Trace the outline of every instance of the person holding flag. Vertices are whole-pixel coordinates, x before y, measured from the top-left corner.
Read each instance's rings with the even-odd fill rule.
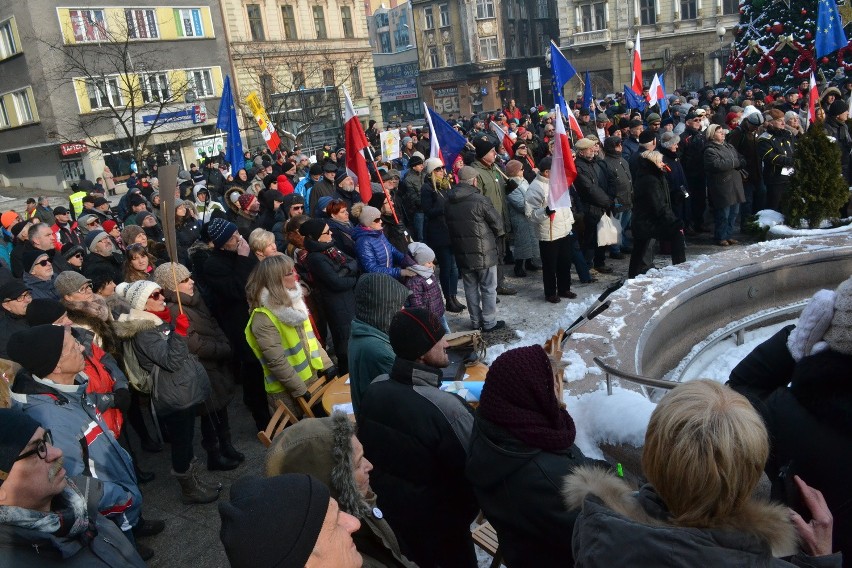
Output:
[[[244,162],[242,145],[231,86],[229,76],[226,75],[217,118],[216,128],[224,132],[227,136],[225,157],[235,174],[240,169],[240,165]]]

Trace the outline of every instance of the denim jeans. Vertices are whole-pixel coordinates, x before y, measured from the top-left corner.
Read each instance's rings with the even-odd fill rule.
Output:
[[[425,220],[425,216],[423,212],[415,212],[413,216],[413,224],[414,240],[419,241],[423,241],[424,224]]]
[[[734,227],[739,210],[739,204],[735,203],[726,207],[714,208],[713,212],[714,216],[714,240],[717,242],[729,239],[733,233]]]
[[[578,240],[573,230],[568,236],[570,243],[571,258],[579,279],[583,283],[587,283],[591,281],[591,275],[584,255],[579,245]]]
[[[433,247],[437,262],[439,266],[439,279],[442,290],[446,298],[457,296],[457,286],[459,275],[453,251],[450,245],[438,246]]]
[[[474,329],[482,327],[486,329],[493,327],[496,323],[497,277],[497,265],[486,269],[462,272],[462,276],[469,315]]]
[[[629,229],[632,216],[632,210],[625,211],[621,211],[615,214],[614,218],[619,221],[621,226],[622,240],[621,245],[612,245],[610,248],[610,252],[614,254],[620,253],[622,247],[630,248],[632,245],[632,239],[626,235],[628,227]]]

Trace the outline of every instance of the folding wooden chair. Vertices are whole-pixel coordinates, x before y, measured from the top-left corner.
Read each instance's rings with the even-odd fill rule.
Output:
[[[486,520],[473,529],[471,535],[474,543],[478,546],[493,558],[490,568],[500,568],[502,561],[502,554],[499,547],[498,537],[496,532],[492,525]]]
[[[313,418],[315,417],[312,407],[320,401],[326,390],[330,387],[331,383],[336,377],[329,377],[325,376],[320,378],[310,385],[307,389],[310,395],[309,400],[305,401],[304,397],[297,397],[298,404],[299,404],[303,411],[305,416]]]
[[[296,423],[299,419],[290,411],[282,401],[278,400],[276,403],[277,408],[265,430],[258,432],[258,438],[267,448],[271,445],[273,440],[284,428],[290,424]]]

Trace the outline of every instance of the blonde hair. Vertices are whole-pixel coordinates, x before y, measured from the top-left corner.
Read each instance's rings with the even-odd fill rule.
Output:
[[[291,306],[292,302],[283,282],[284,277],[290,274],[295,268],[294,261],[287,255],[277,255],[265,258],[257,264],[250,274],[246,288],[246,294],[250,309],[266,306]],[[265,302],[263,296],[265,290],[268,295]]]
[[[761,418],[746,398],[725,386],[711,380],[695,380],[676,387],[661,400],[651,417],[646,434],[642,460],[643,472],[666,504],[676,524],[694,527],[711,527],[727,518],[748,500],[763,471],[769,450],[767,430]]]
[[[256,228],[250,233],[248,241],[252,252],[260,252],[268,246],[275,243],[275,236],[273,233],[262,228]]]

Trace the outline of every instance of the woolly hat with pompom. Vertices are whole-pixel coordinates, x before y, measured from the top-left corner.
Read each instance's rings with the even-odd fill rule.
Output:
[[[146,280],[141,280],[130,283],[124,282],[118,285],[115,290],[116,294],[123,298],[130,304],[132,308],[142,311],[144,311],[148,299],[152,293],[162,287],[155,282]]]

